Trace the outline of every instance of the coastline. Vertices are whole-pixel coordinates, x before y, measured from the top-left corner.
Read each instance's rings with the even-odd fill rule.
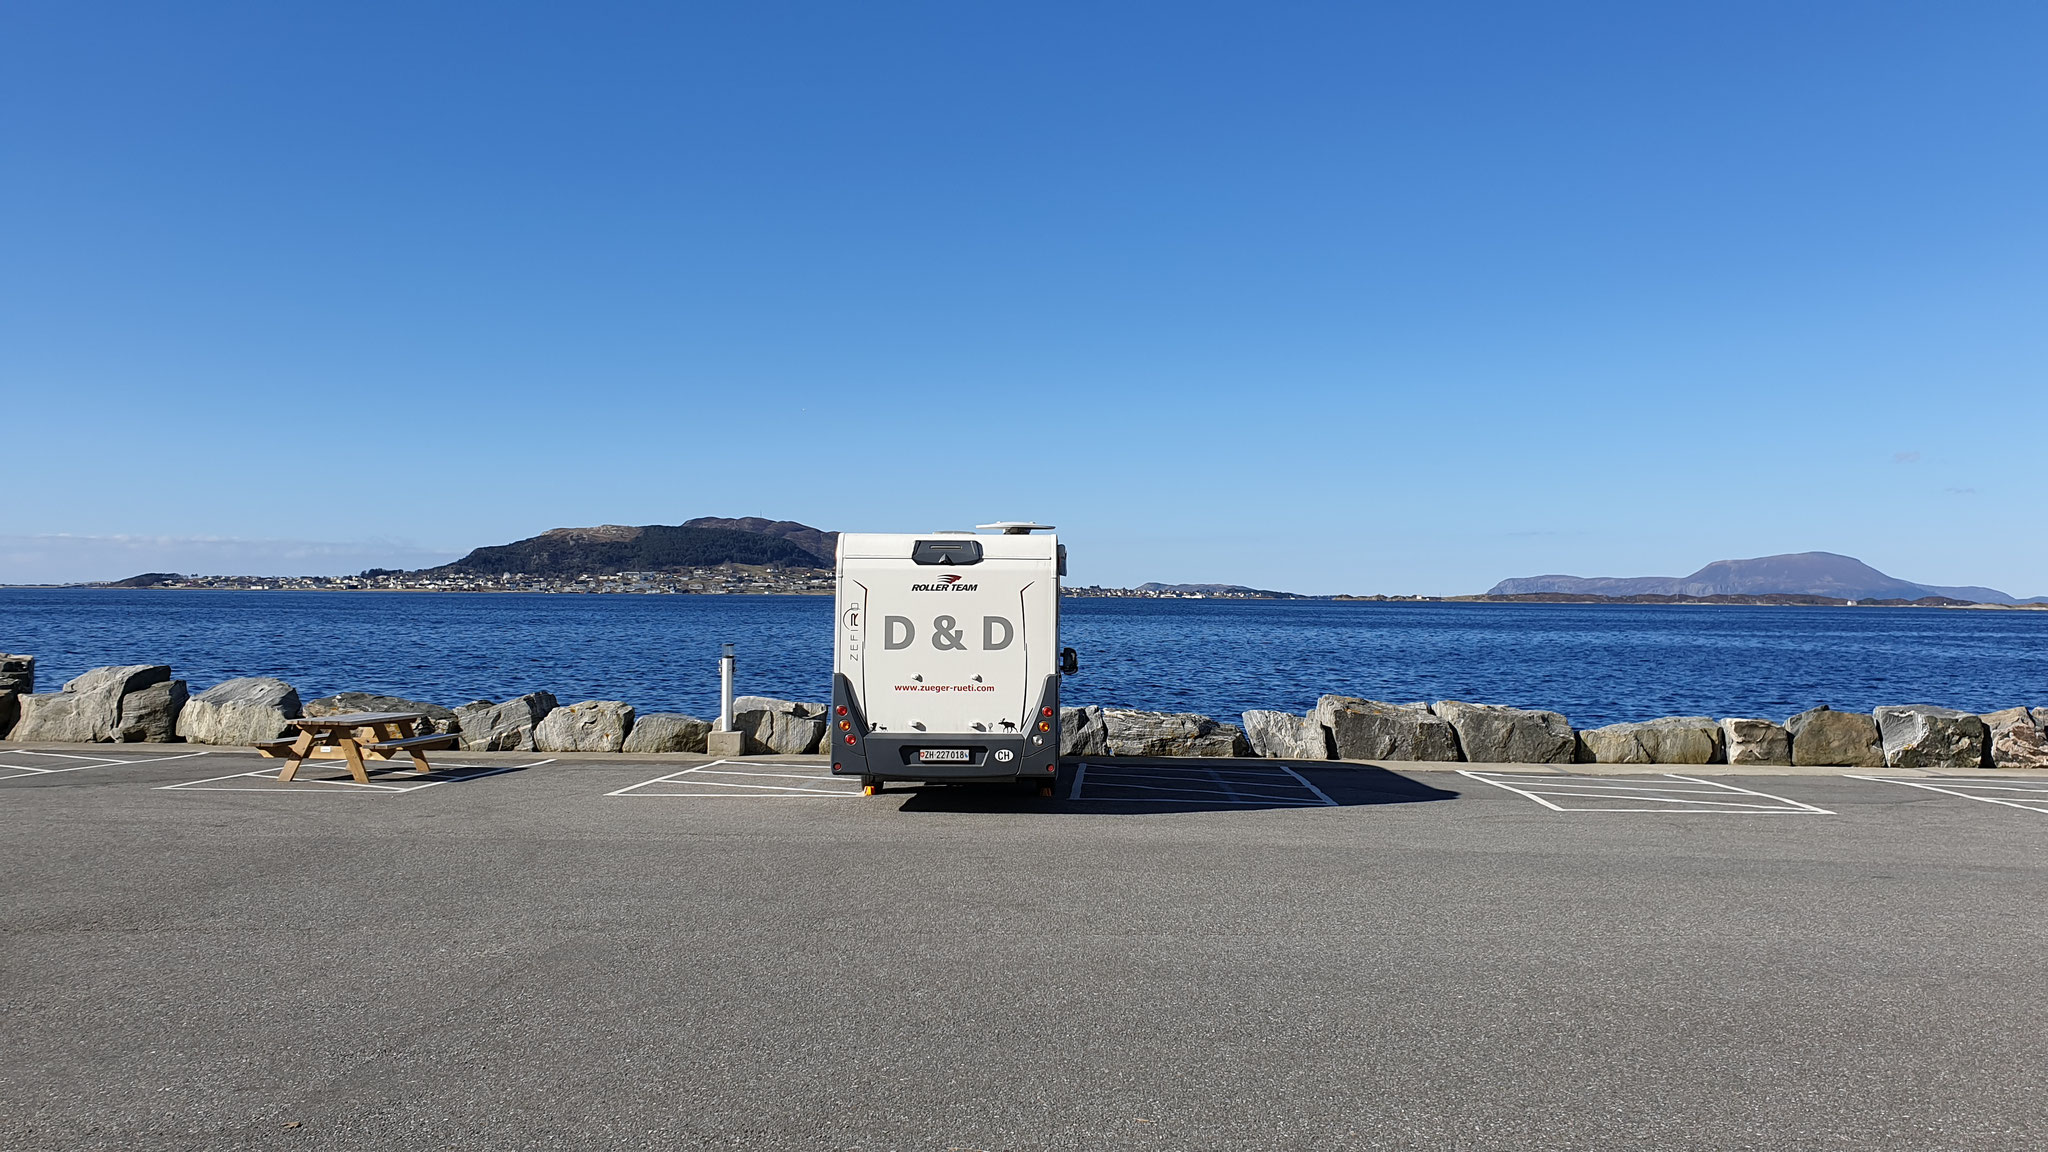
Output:
[[[1977,602],[1865,601],[1788,594],[1700,597],[1606,597],[1557,594],[1423,596],[1419,595],[1274,595],[1153,593],[1130,589],[1090,589],[1062,589],[1062,599],[1126,599],[1284,603],[1403,604],[1568,605],[1618,607],[1708,607],[1973,609],[2007,611],[2048,611],[2048,602],[2002,604]],[[497,587],[473,585],[457,587],[397,587],[334,583],[279,585],[254,582],[229,584],[121,586],[113,583],[48,584],[0,584],[0,591],[161,592],[280,592],[475,595],[795,596],[830,597],[834,589],[813,586],[795,587],[697,589],[668,587]]]
[[[1391,700],[1462,699],[1551,708],[1591,725],[1675,715],[1787,716],[1819,700],[1863,710],[1904,701],[1936,701],[1971,710],[1995,710],[2015,698],[2048,704],[2048,615],[1966,613],[1933,623],[1926,614],[1762,611],[1688,612],[1660,605],[1567,605],[1506,612],[1442,603],[1385,603],[1376,611],[1335,603],[1162,605],[1151,600],[1063,599],[1062,637],[1082,654],[1082,673],[1066,694],[1144,710],[1231,716],[1246,710],[1304,709],[1332,690]],[[240,675],[276,675],[312,696],[361,689],[444,703],[513,696],[540,686],[574,699],[608,699],[700,715],[712,704],[717,644],[738,641],[744,691],[801,700],[820,699],[830,662],[831,599],[819,596],[645,597],[492,596],[98,596],[90,589],[0,591],[0,614],[10,621],[0,650],[43,653],[55,684],[101,666],[162,662],[199,687]],[[1915,659],[1894,658],[1909,642]]]

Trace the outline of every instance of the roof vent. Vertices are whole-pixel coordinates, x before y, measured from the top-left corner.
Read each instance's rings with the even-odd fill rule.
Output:
[[[1027,535],[1037,530],[1051,531],[1055,526],[1026,522],[999,521],[991,523],[977,525],[977,529],[990,530],[999,530],[1006,535]]]

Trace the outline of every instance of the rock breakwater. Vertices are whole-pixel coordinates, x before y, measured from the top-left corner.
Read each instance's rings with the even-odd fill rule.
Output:
[[[1433,763],[1748,765],[1947,769],[2048,768],[2048,707],[2016,706],[1980,715],[1929,705],[1882,706],[1871,713],[1837,712],[1823,705],[1778,721],[1752,717],[1665,717],[1578,730],[1559,712],[1462,701],[1392,703],[1330,693],[1304,714],[1273,710],[1247,711],[1238,725],[1199,714],[1151,712],[1111,705],[1066,707],[1061,712],[1062,756],[1216,757]],[[549,692],[535,691],[505,701],[479,700],[451,708],[397,696],[348,691],[302,704],[293,685],[268,676],[230,679],[193,695],[166,665],[130,665],[92,669],[50,693],[35,693],[35,657],[0,654],[0,738],[18,742],[182,742],[234,746],[272,739],[289,732],[292,719],[360,711],[423,712],[434,731],[458,736],[464,751],[614,752],[623,753],[704,752],[712,723],[681,713],[643,713],[624,701],[592,700],[563,705]],[[745,695],[735,700],[735,724],[748,754],[813,754],[822,750],[828,705]]]

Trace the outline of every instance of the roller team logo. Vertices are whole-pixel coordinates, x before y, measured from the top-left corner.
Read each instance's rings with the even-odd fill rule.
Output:
[[[962,583],[963,577],[957,574],[948,574],[938,578],[938,582],[914,584],[909,588],[913,592],[972,592],[978,590],[978,583]]]

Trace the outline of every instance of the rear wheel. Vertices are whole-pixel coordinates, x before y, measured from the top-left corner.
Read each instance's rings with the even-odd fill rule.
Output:
[[[864,776],[861,780],[861,796],[872,796],[878,794],[882,791],[882,783],[879,778]]]

